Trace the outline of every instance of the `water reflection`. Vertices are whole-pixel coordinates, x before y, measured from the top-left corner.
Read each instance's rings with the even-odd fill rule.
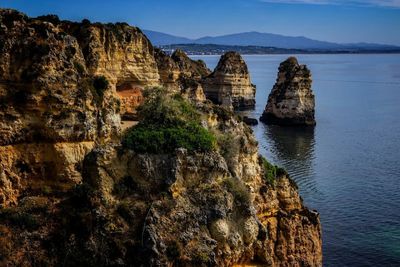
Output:
[[[291,176],[298,184],[301,190],[305,192],[316,191],[316,187],[314,167],[315,153],[314,147],[315,147],[314,127],[283,127],[271,125],[264,125],[264,139],[266,143],[264,147],[268,150],[269,154],[273,155],[272,161],[279,165],[283,166],[287,170]]]

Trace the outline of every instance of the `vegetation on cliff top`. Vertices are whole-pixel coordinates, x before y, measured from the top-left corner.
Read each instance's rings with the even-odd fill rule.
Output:
[[[180,95],[168,96],[163,88],[155,88],[143,92],[146,100],[138,110],[138,114],[141,120],[138,125],[129,129],[123,138],[122,145],[139,153],[169,153],[174,152],[176,148],[185,148],[190,151],[209,151],[215,148],[215,136],[202,126],[200,120],[200,115],[192,104],[183,99]]]
[[[263,157],[261,157],[262,165],[264,168],[264,178],[270,185],[274,185],[275,184],[275,180],[280,177],[287,174],[287,172],[282,168],[276,165],[274,165],[269,162]]]

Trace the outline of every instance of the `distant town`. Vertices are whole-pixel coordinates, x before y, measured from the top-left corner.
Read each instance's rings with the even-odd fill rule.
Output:
[[[180,49],[184,51],[189,55],[221,55],[228,51],[235,51],[241,54],[255,55],[268,54],[383,54],[400,53],[400,49],[395,48],[385,49],[352,48],[336,49],[289,49],[272,47],[256,46],[247,46],[227,45],[205,44],[174,44],[170,45],[162,45],[156,46],[161,49],[168,54],[172,54],[175,50]]]

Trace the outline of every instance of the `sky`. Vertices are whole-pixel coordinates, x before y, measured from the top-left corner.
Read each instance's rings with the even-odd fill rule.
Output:
[[[87,18],[93,22],[126,22],[144,29],[157,31],[190,38],[197,38],[205,36],[214,36],[235,33],[253,31],[273,33],[291,36],[304,36],[318,40],[342,43],[367,42],[400,45],[400,0],[78,0],[68,0],[64,1],[50,0],[0,0],[0,8],[13,8],[23,12],[30,16],[37,16],[45,14],[56,14],[62,19],[77,21]]]

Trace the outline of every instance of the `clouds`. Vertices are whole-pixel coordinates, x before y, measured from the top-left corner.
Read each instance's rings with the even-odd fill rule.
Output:
[[[295,4],[302,4],[325,5],[344,5],[350,6],[348,5],[355,6],[366,6],[385,7],[400,8],[400,0],[259,0],[262,2],[270,3]]]

